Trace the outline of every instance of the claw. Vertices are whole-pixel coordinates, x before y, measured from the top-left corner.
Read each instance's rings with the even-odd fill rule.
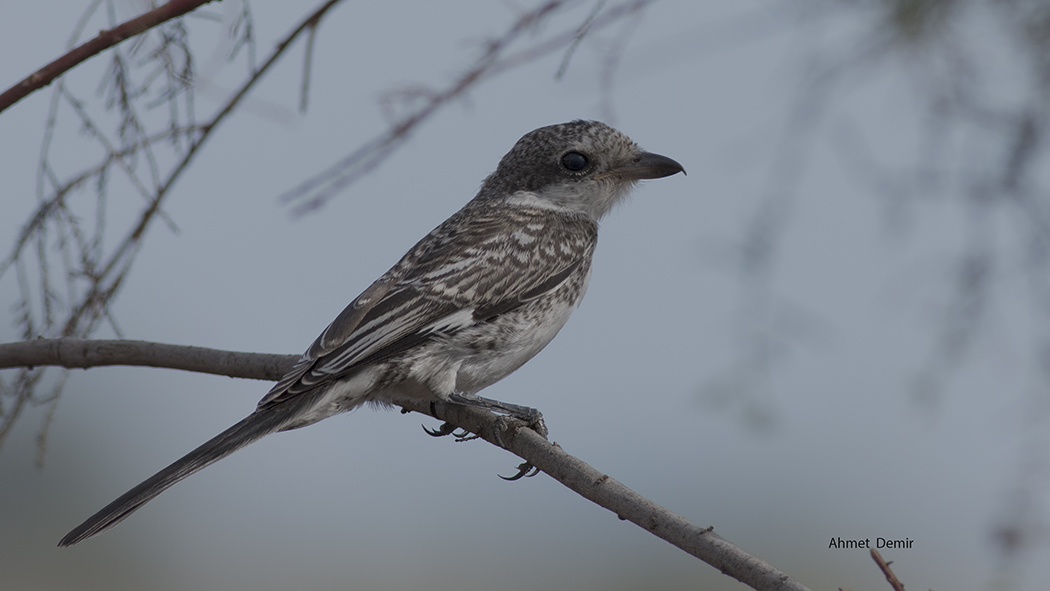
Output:
[[[501,479],[508,481],[515,481],[525,477],[533,477],[541,471],[530,463],[526,461],[521,464],[517,467],[518,473],[513,476],[509,477],[498,475]]]
[[[424,431],[429,435],[433,437],[441,437],[455,434],[455,430],[458,428],[450,423],[446,422],[436,429],[430,429],[424,425],[421,425]],[[457,435],[457,440],[461,437]]]
[[[452,435],[457,442],[467,441],[479,438],[480,436],[472,433],[464,429],[451,424],[446,422],[436,429],[431,429],[421,424],[424,432],[433,437],[442,437]]]

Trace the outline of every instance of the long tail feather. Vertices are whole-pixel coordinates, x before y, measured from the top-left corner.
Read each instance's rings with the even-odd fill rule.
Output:
[[[69,546],[113,527],[135,511],[173,485],[221,459],[269,434],[281,430],[300,415],[309,405],[308,396],[300,395],[300,399],[294,400],[257,411],[194,450],[121,496],[71,531],[59,542],[59,546]]]

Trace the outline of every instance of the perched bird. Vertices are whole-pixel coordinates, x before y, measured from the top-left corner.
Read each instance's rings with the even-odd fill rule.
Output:
[[[65,536],[58,545],[68,546],[113,527],[170,486],[268,434],[299,428],[370,402],[386,405],[417,398],[480,406],[532,422],[540,418],[533,409],[482,398],[476,393],[515,371],[551,341],[580,302],[587,287],[600,219],[641,180],[659,178],[685,171],[670,158],[643,151],[624,134],[598,121],[577,121],[536,129],[522,137],[483,183],[475,198],[417,243],[402,259],[347,306],[313,343],[293,368],[264,396],[252,414],[121,496]]]

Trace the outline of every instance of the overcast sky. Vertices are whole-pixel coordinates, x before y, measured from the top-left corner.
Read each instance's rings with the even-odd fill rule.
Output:
[[[318,212],[294,220],[276,197],[386,129],[379,101],[384,92],[421,84],[441,87],[470,64],[483,40],[504,30],[529,3],[467,2],[345,3],[327,17],[318,32],[307,113],[297,112],[303,50],[295,49],[214,136],[168,198],[165,210],[179,230],[154,225],[113,310],[125,338],[258,352],[301,353],[336,314],[421,237],[464,204],[519,137],[536,127],[578,118],[605,119],[647,149],[681,161],[689,174],[648,182],[604,221],[587,298],[567,326],[542,354],[484,395],[543,410],[552,441],[653,500],[755,553],[814,589],[887,589],[867,551],[828,549],[830,539],[913,539],[912,549],[884,551],[909,589],[990,589],[1002,584],[993,533],[1029,460],[1031,432],[1023,429],[1033,393],[1046,387],[1029,367],[1030,330],[1006,307],[934,399],[917,400],[912,383],[932,362],[943,311],[951,300],[946,269],[966,240],[967,211],[941,199],[893,207],[843,155],[842,137],[859,137],[879,162],[892,166],[912,159],[924,106],[904,72],[890,67],[855,77],[828,100],[818,124],[800,127],[813,96],[802,82],[823,39],[848,36],[866,16],[801,24],[762,10],[763,2],[659,0],[630,31],[611,91],[603,90],[604,52],[625,30],[615,26],[584,42],[559,81],[560,52],[489,80],[421,126],[408,144]],[[270,384],[147,368],[105,368],[71,373],[52,425],[43,469],[34,465],[43,409],[27,413],[0,450],[0,589],[41,589],[742,589],[741,584],[570,492],[545,475],[508,484],[518,458],[483,442],[457,443],[423,434],[431,419],[365,409],[262,441],[181,483],[110,532],[69,549],[54,546],[68,530],[138,482],[249,413]],[[34,204],[36,169],[51,90],[43,90],[0,115],[0,178],[5,179],[0,241],[4,256]],[[84,2],[18,0],[6,3],[0,23],[0,86],[6,87],[62,53]],[[204,121],[245,76],[243,57],[228,65],[226,27],[240,4],[227,0],[205,8],[226,21],[189,20],[199,76],[196,113]],[[761,204],[780,195],[774,269],[757,293],[733,271],[732,252]],[[304,3],[252,2],[260,60],[306,11]],[[98,156],[66,108],[53,158],[67,178]],[[116,242],[142,201],[115,181],[107,223]],[[1050,575],[1045,544],[1023,564],[1015,589],[1040,590]],[[744,362],[755,325],[775,333],[768,372]],[[70,77],[79,97],[95,100],[104,58],[97,58]],[[537,33],[549,34],[583,21],[594,5],[582,2]],[[0,309],[10,316],[18,291],[12,274],[0,278]],[[116,2],[121,21],[137,13],[142,3]],[[0,323],[0,342],[18,339],[9,317]]]

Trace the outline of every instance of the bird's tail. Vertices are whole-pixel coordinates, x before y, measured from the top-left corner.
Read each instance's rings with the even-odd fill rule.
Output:
[[[135,511],[173,485],[238,450],[269,434],[281,430],[302,414],[303,410],[310,406],[306,396],[300,395],[300,399],[294,399],[281,404],[258,410],[127,492],[71,531],[59,542],[59,546],[69,546],[113,527]]]

